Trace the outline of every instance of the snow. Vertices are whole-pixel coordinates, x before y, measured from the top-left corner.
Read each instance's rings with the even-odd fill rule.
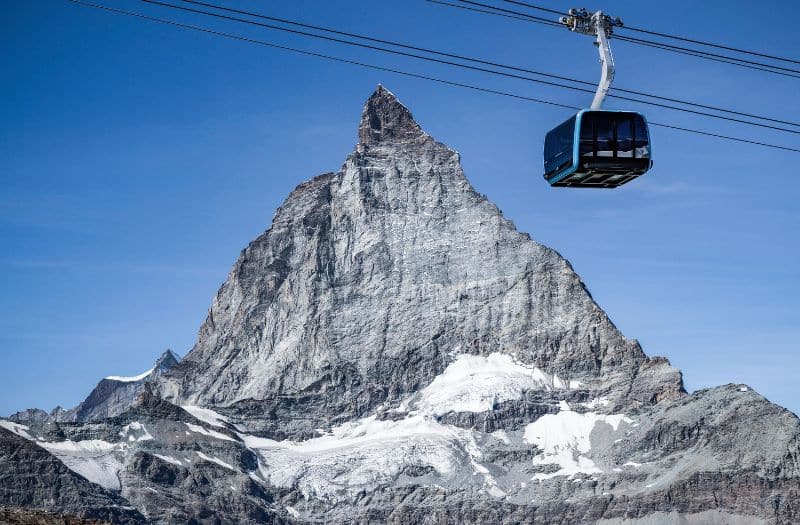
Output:
[[[168,463],[179,466],[183,466],[181,462],[176,458],[170,456],[166,456],[158,454],[152,454],[156,457]]]
[[[466,434],[466,439],[464,442],[464,447],[469,456],[471,466],[472,466],[474,475],[481,474],[484,479],[483,483],[488,489],[489,494],[498,497],[504,497],[506,494],[497,485],[496,481],[487,468],[478,462],[482,454],[474,438],[474,434]]]
[[[426,387],[402,403],[396,412],[405,413],[406,417],[398,420],[380,420],[374,415],[340,425],[318,437],[301,442],[279,441],[238,433],[245,445],[256,453],[259,459],[259,471],[266,483],[281,487],[298,487],[305,496],[334,501],[357,497],[359,493],[391,482],[408,468],[429,467],[433,470],[427,475],[443,481],[457,478],[459,483],[468,483],[495,497],[506,497],[506,493],[494,478],[491,471],[481,463],[481,452],[473,431],[439,423],[436,417],[451,412],[483,412],[492,409],[498,403],[522,398],[527,391],[577,388],[581,383],[562,379],[520,362],[509,354],[493,353],[486,356],[457,354],[449,366]],[[593,471],[589,458],[575,459],[578,469]],[[580,418],[585,416],[573,412],[567,402],[561,401],[562,414]],[[492,437],[507,443],[512,440],[505,431],[497,431]],[[530,439],[535,439],[536,427],[531,427]],[[617,426],[614,416],[596,416],[610,419]]]
[[[253,471],[252,471],[248,473],[248,477],[255,482],[263,484],[264,480],[259,476],[257,472]]]
[[[624,414],[604,415],[589,412],[582,414],[572,411],[562,411],[556,414],[547,414],[526,426],[523,441],[536,445],[543,452],[532,460],[535,465],[543,465],[556,464],[561,468],[557,471],[549,474],[537,473],[533,479],[545,479],[557,476],[573,476],[579,473],[593,474],[602,472],[586,454],[591,450],[590,436],[597,423],[601,422],[610,426],[616,432],[621,422],[632,423]]]
[[[76,441],[67,440],[59,442],[38,442],[40,446],[54,453],[68,454],[73,453],[101,454],[118,449],[120,445],[100,440],[92,440]]]
[[[259,458],[260,473],[268,483],[282,487],[298,486],[305,496],[337,501],[355,497],[362,491],[390,482],[407,467],[431,466],[439,477],[454,477],[459,469],[469,468],[469,474],[481,469],[484,476],[488,471],[477,463],[475,454],[480,454],[470,431],[438,423],[432,418],[417,414],[395,421],[381,421],[372,416],[337,426],[328,434],[302,442],[280,441],[240,434],[246,446],[255,451]],[[481,476],[476,482],[482,485],[485,477]]]
[[[51,453],[70,469],[90,481],[112,490],[120,490],[120,484],[118,473],[124,466],[117,456],[122,450],[123,445],[111,443],[101,440],[96,440],[49,442],[34,439],[28,432],[30,427],[4,420],[0,420],[0,426],[9,430],[20,436],[30,440]]]
[[[575,380],[566,381],[560,378],[555,374],[553,377],[553,387],[557,389],[576,389],[581,387],[583,385],[579,381]]]
[[[583,406],[590,409],[595,409],[599,407],[603,407],[608,406],[611,402],[611,400],[604,396],[592,399],[586,403],[582,403]]]
[[[641,465],[641,463],[633,462],[634,461],[629,461],[625,463],[624,462],[623,466],[630,466],[635,468],[639,468]]]
[[[117,473],[125,467],[117,456],[121,449],[121,445],[100,440],[68,441],[58,442],[38,442],[39,446],[46,449],[59,459],[70,469],[90,481],[112,490],[120,490],[120,481]]]
[[[233,471],[238,472],[238,469],[231,465],[216,457],[210,457],[206,455],[199,451],[198,450],[197,454],[202,460],[214,463],[228,469]]]
[[[30,430],[28,426],[16,423],[6,420],[0,420],[0,427],[4,428],[8,430],[17,435],[30,440],[33,440],[33,437],[26,431]]]
[[[425,388],[419,394],[412,404],[421,414],[441,415],[451,412],[481,412],[492,410],[496,404],[506,401],[521,399],[527,390],[548,390],[568,387],[568,383],[535,367],[528,366],[517,361],[509,354],[493,353],[487,356],[459,354],[453,362]]]
[[[144,425],[139,422],[132,422],[124,427],[119,434],[121,437],[126,438],[130,442],[153,440],[153,436],[149,433]]]
[[[213,410],[197,406],[189,405],[180,406],[197,419],[214,426],[223,427],[229,422],[228,418],[219,414]]]
[[[300,517],[300,513],[294,508],[290,506],[285,506],[286,511],[292,516],[296,518]]]
[[[346,423],[334,428],[329,434],[301,442],[279,441],[241,434],[246,446],[258,449],[266,449],[279,448],[291,452],[307,454],[314,453],[329,452],[344,448],[351,448],[359,446],[381,445],[404,441],[411,437],[449,437],[453,434],[448,428],[432,420],[418,415],[397,421],[380,421],[372,416],[353,422]]]
[[[128,376],[130,377],[122,376],[108,376],[103,379],[121,382],[133,382],[140,381],[144,379],[154,372],[155,368],[151,368],[145,372],[136,376]]]
[[[208,436],[216,439],[230,441],[234,441],[236,440],[229,436],[216,431],[207,429],[201,426],[190,423],[184,423],[190,431]]]

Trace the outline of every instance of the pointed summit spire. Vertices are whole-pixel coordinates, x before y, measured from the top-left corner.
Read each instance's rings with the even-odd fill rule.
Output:
[[[364,145],[376,145],[386,140],[397,141],[404,141],[417,138],[425,134],[414,119],[410,111],[388,90],[379,84],[374,92],[367,101],[364,107],[359,128],[359,142]]]
[[[164,371],[169,369],[176,365],[181,360],[171,349],[167,349],[158,359],[155,364],[155,369],[158,370]]]

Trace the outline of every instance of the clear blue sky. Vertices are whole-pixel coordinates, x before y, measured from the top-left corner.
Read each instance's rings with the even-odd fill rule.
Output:
[[[479,192],[487,194],[517,226],[569,258],[595,297],[627,336],[639,339],[648,354],[667,356],[683,373],[689,390],[730,382],[748,383],[773,401],[800,413],[800,289],[799,241],[800,155],[653,128],[655,168],[643,179],[616,191],[552,190],[541,178],[541,148],[546,131],[569,116],[568,111],[333,63],[92,10],[60,0],[8,2],[0,35],[4,57],[0,87],[0,277],[0,415],[26,408],[76,405],[105,374],[132,375],[147,369],[167,346],[184,355],[191,347],[213,296],[242,248],[269,225],[274,210],[297,183],[323,172],[337,170],[353,147],[362,104],[379,81],[395,92],[433,136],[461,152],[467,175]],[[594,80],[600,72],[591,39],[543,26],[461,12],[416,0],[228,3],[314,23]],[[621,43],[615,44],[618,86],[798,120],[800,81]],[[626,23],[799,58],[800,42],[782,21],[800,19],[797,2],[646,2],[627,0],[602,5]],[[215,26],[255,37],[584,106],[592,96],[449,69],[217,22]],[[796,146],[798,138],[652,108],[645,111],[651,119]],[[157,15],[163,10],[132,0],[97,0]],[[547,1],[547,5],[568,9],[568,1]]]

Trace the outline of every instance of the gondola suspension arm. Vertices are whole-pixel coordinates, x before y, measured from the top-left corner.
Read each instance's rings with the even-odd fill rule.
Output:
[[[618,17],[613,19],[601,11],[590,14],[585,8],[577,9],[569,9],[569,15],[560,18],[559,22],[574,32],[595,36],[601,63],[601,77],[591,106],[591,110],[600,110],[614,79],[614,61],[610,46],[609,39],[615,26],[623,26],[622,22]]]

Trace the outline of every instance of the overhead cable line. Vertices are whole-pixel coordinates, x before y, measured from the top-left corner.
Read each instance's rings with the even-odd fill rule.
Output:
[[[286,46],[233,34],[165,19],[78,0],[66,0],[75,4],[172,26],[271,48],[357,66],[366,68],[434,82],[441,84],[468,89],[475,91],[503,96],[520,100],[575,110],[581,109],[570,105],[473,85],[376,65]],[[650,122],[650,125],[683,131],[690,133],[718,138],[726,140],[799,153],[800,149],[709,132],[654,122]]]
[[[509,3],[514,4],[526,7],[553,14],[560,15],[568,15],[568,13],[550,8],[546,8],[541,6],[537,6],[527,3],[519,1],[513,0],[503,0]]]
[[[367,63],[301,49],[216,30],[147,15],[140,13],[118,9],[107,6],[79,0],[66,0],[72,3],[87,7],[93,8],[177,27],[196,31],[258,45],[299,54],[396,74],[413,78],[427,80],[447,85],[465,88],[481,92],[500,95],[527,101],[574,110],[581,109],[576,106],[501,91],[438,78],[430,76]],[[729,138],[732,140],[800,152],[800,150],[777,145],[761,144],[745,139]],[[705,132],[697,131],[701,134]]]
[[[620,37],[620,35],[614,35],[615,38],[637,44],[671,51],[712,61],[729,64],[793,78],[800,78],[800,69],[791,69],[764,63],[756,62],[726,55],[722,55],[661,42],[652,41],[630,37]],[[545,18],[532,15],[528,13],[502,8],[497,6],[469,0],[454,0],[463,4],[485,8],[481,10],[472,8],[473,11],[509,18],[522,19],[555,27],[564,27],[559,23]],[[430,2],[455,7],[446,2],[426,0]]]
[[[529,15],[522,16],[483,9],[475,7],[470,7],[442,0],[425,0],[428,2],[454,8],[497,16],[506,18],[519,20],[527,22],[534,22],[556,27],[563,28],[562,24],[543,18],[541,19],[529,18]]]
[[[743,54],[747,54],[764,58],[796,64],[800,64],[800,60],[791,59],[749,50],[738,48],[716,43],[689,38],[645,29],[626,25],[621,26],[621,29],[662,37],[710,47],[732,51]],[[518,5],[541,11],[559,15],[566,15],[569,13],[564,13],[560,11],[516,0],[502,0],[508,3]]]
[[[223,11],[230,12],[282,23],[294,26],[307,28],[325,32],[398,47],[466,61],[556,79],[594,87],[597,83],[577,79],[561,75],[552,74],[517,66],[513,66],[496,62],[407,44],[353,33],[271,16],[260,13],[231,8],[197,0],[179,0],[185,3],[207,7]],[[667,97],[649,94],[644,92],[622,88],[614,88],[615,91],[716,111],[799,127],[800,123],[771,118],[744,112]],[[610,97],[616,97],[612,93]]]
[[[563,26],[557,21],[547,18],[535,16],[531,14],[499,7],[470,0],[454,0],[457,2],[477,7],[486,8],[499,12],[522,17],[556,27],[563,28]]]
[[[783,73],[758,66],[745,64],[732,59],[714,58],[710,58],[699,51],[683,50],[677,50],[667,44],[653,42],[649,42],[638,40],[634,41],[629,37],[622,35],[613,35],[615,40],[627,42],[684,55],[693,56],[704,59],[709,59],[717,62],[730,64],[744,68],[776,74],[792,78],[800,79],[800,75],[796,75],[788,73]]]
[[[614,35],[614,38],[645,46],[652,47],[696,57],[728,64],[794,78],[800,78],[800,70],[785,68],[769,64],[751,61],[726,55],[722,55],[661,42],[652,41],[618,35]],[[527,19],[536,23],[541,23],[555,27],[564,27],[560,23],[549,19],[532,15],[528,13],[506,9],[492,5],[470,0],[454,0],[466,4],[487,8],[491,11],[475,9],[471,10],[489,14],[500,14],[508,18]],[[433,0],[426,0],[433,3],[440,3],[456,7],[452,4]],[[510,3],[530,6],[532,5],[515,1]],[[560,14],[565,14],[552,10],[547,10]]]
[[[594,93],[593,89],[582,88],[561,83],[537,79],[527,76],[490,69],[426,56],[352,41],[264,23],[248,19],[181,6],[155,0],[140,0],[143,2],[160,6],[256,26],[339,43],[446,65],[489,74],[587,93]],[[618,99],[633,102],[724,120],[800,135],[800,131],[706,112],[618,95],[612,95]],[[253,17],[265,16],[261,14],[238,10],[230,10]],[[230,11],[228,8],[216,6],[212,4],[202,3],[224,11]],[[187,3],[194,4],[201,4],[196,0],[181,0]],[[557,77],[575,82],[584,82],[566,77]],[[421,48],[413,47],[431,53],[444,54]],[[446,54],[449,56],[467,59],[458,55]],[[393,45],[399,45],[388,41],[380,40]],[[354,35],[358,38],[375,39]],[[496,67],[500,65],[494,63],[490,63]],[[265,17],[271,20],[275,17]],[[533,71],[534,74],[543,74]],[[551,77],[555,75],[545,75]]]
[[[427,3],[443,5],[449,7],[453,7],[467,11],[472,11],[476,13],[483,13],[489,15],[499,16],[505,18],[510,18],[514,20],[521,20],[524,22],[535,22],[543,25],[563,28],[564,26],[552,20],[548,20],[547,18],[531,17],[532,16],[527,14],[514,15],[508,13],[515,13],[518,11],[510,11],[507,13],[496,11],[491,11],[477,7],[470,7],[463,5],[450,2],[446,2],[443,0],[425,0]],[[495,7],[491,9],[499,9]]]
[[[615,35],[614,38],[623,39],[627,41],[639,44],[655,44],[681,52],[689,52],[699,54],[709,59],[719,59],[735,61],[744,64],[755,66],[762,68],[769,68],[779,71],[783,71],[796,74],[800,74],[800,69],[794,69],[738,58],[705,51],[678,46],[671,44],[642,39],[628,36]]]

